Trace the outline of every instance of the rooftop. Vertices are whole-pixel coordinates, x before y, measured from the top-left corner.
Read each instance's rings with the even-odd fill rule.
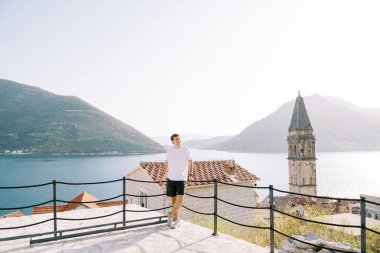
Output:
[[[13,212],[6,214],[2,216],[0,216],[0,220],[2,218],[4,218],[19,217],[24,215],[23,213],[19,211],[14,211],[16,212]]]
[[[353,225],[359,225],[359,227],[361,223],[361,219],[360,215],[349,213],[342,213],[338,214],[321,216],[316,219],[325,222],[338,224]],[[360,235],[360,228],[345,228],[343,229],[339,227],[333,226],[328,226],[332,229],[342,230],[346,232],[347,233],[355,235]],[[380,220],[376,220],[368,217],[366,217],[366,225],[369,229],[370,228],[380,227]]]
[[[208,161],[193,161],[193,181],[211,181],[217,178],[223,182],[227,182],[234,183],[232,182],[254,181],[261,180],[257,176],[245,169],[234,161],[232,160],[212,160]],[[141,162],[140,167],[146,171],[150,175],[154,181],[159,181],[163,173],[164,162]],[[192,186],[208,184],[212,184],[212,182],[208,183],[196,182],[192,182],[187,185]]]
[[[123,201],[106,201],[108,202],[86,203],[69,203],[65,205],[57,205],[57,212],[63,212],[73,210],[80,206],[82,206],[86,208],[96,208],[114,206],[118,206],[123,204]],[[73,202],[85,202],[98,201],[100,200],[87,192],[84,192],[79,195],[70,201]],[[37,214],[52,213],[54,209],[54,205],[44,205],[40,206],[36,206],[32,208],[32,214]]]
[[[300,94],[299,94],[296,100],[290,125],[289,127],[289,131],[308,130],[313,130],[307,112],[304,101]]]
[[[174,229],[169,228],[164,224],[137,228],[79,237],[39,244],[29,245],[29,239],[21,239],[13,241],[0,242],[0,251],[4,253],[13,252],[27,253],[32,252],[44,252],[48,253],[57,252],[63,252],[67,253],[74,252],[88,253],[105,252],[142,252],[146,253],[173,252],[204,252],[217,253],[246,252],[265,253],[269,252],[269,248],[264,248],[230,236],[221,233],[217,236],[212,236],[212,230],[184,221],[180,228]],[[59,213],[57,217],[65,217],[76,218],[100,216],[116,212],[123,209],[119,206],[101,208],[76,210]],[[116,222],[121,220],[122,214],[94,220],[78,221],[74,221],[58,220],[58,229],[64,229],[87,226],[103,223]],[[4,219],[0,219],[0,227],[19,226],[36,222],[51,218],[53,214],[40,214]],[[26,228],[11,230],[0,230],[0,238],[24,234],[53,231],[53,223],[49,222]],[[141,213],[135,213],[127,212],[126,217],[127,221],[149,217],[157,217],[163,215],[157,212]],[[146,209],[136,205],[127,205],[127,210],[146,210]]]

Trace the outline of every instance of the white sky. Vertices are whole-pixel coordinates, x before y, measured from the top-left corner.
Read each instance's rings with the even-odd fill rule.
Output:
[[[33,1],[0,0],[0,77],[23,83],[37,86],[60,95],[75,95],[151,136],[169,135],[173,132],[206,134],[212,136],[237,134],[247,126],[272,112],[284,103],[296,97],[299,89],[303,96],[315,94],[336,96],[363,107],[380,107],[380,1],[281,1],[239,1],[204,0],[100,1],[91,0]]]

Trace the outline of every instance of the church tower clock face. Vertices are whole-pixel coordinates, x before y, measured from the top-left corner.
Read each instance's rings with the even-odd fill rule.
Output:
[[[304,101],[299,93],[295,103],[292,117],[289,128],[287,140],[288,144],[288,158],[289,180],[289,191],[291,192],[314,195],[317,195],[316,167],[315,144],[315,137],[313,133],[313,129],[308,115]]]

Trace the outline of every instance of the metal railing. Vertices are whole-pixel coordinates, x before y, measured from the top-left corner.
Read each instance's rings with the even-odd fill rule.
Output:
[[[50,185],[52,185],[53,199],[45,202],[32,205],[17,207],[0,207],[0,210],[11,210],[32,208],[53,202],[53,218],[26,225],[11,227],[0,227],[0,230],[9,230],[29,227],[53,221],[53,231],[41,233],[36,233],[0,238],[0,242],[25,238],[31,238],[30,243],[31,244],[57,240],[81,236],[127,229],[158,224],[166,223],[167,216],[160,216],[145,218],[144,219],[126,220],[126,212],[150,212],[164,210],[172,207],[170,206],[161,208],[144,210],[130,210],[126,209],[126,196],[137,197],[139,195],[127,194],[126,191],[126,181],[136,181],[146,183],[157,183],[152,181],[135,180],[124,177],[121,179],[108,181],[96,182],[72,183],[58,181],[54,180],[48,183],[32,185],[0,187],[0,190],[5,189],[22,189],[40,187]],[[110,198],[93,201],[69,201],[57,199],[57,184],[68,185],[84,185],[105,184],[117,182],[123,181],[122,194]],[[117,199],[122,197],[123,209],[119,211],[110,214],[93,217],[81,218],[69,218],[57,217],[57,202],[69,204],[69,203],[78,204],[97,203]],[[121,213],[123,214],[122,221],[118,222],[108,223],[62,230],[58,230],[58,220],[73,221],[78,221],[98,219],[116,215]],[[68,232],[104,227],[113,225],[113,228],[106,228],[77,233],[65,234]],[[157,219],[158,221],[140,224],[130,225],[125,225],[129,223],[154,220]],[[35,237],[50,235],[55,235],[52,237],[37,239],[32,239]],[[163,196],[166,194],[158,194],[154,195],[143,196],[145,197],[156,197]]]
[[[298,241],[308,245],[336,252],[338,250],[314,244],[292,237],[274,228],[274,213],[278,213],[295,219],[322,225],[334,226],[346,228],[360,228],[361,230],[360,237],[361,235],[361,252],[366,253],[366,232],[369,231],[380,236],[380,232],[366,227],[366,203],[380,206],[380,203],[369,201],[362,197],[360,199],[346,198],[337,198],[325,196],[318,196],[285,191],[274,188],[271,184],[269,187],[262,187],[241,185],[230,183],[220,182],[216,179],[214,181],[214,196],[205,197],[203,196],[197,196],[185,193],[185,195],[198,198],[214,198],[214,213],[204,213],[193,210],[184,206],[186,209],[199,214],[210,215],[214,215],[214,231],[213,235],[217,235],[217,217],[237,225],[252,228],[270,230],[270,252],[274,253],[275,237],[275,233],[282,235],[295,241]],[[320,199],[353,201],[360,202],[360,207],[361,225],[350,225],[331,223],[302,218],[279,210],[274,207],[274,191],[282,193]],[[269,189],[269,207],[259,207],[245,206],[229,202],[218,197],[218,184],[222,184],[237,187],[242,187],[256,189]],[[256,209],[268,209],[270,213],[269,219],[270,227],[265,227],[242,224],[228,219],[219,215],[218,212],[218,201],[241,208]],[[339,252],[353,252],[351,251],[339,250]],[[196,182],[213,182],[211,181],[193,181]]]
[[[187,193],[185,195],[196,198],[207,199],[214,199],[213,213],[207,213],[194,210],[184,205],[182,206],[189,211],[203,215],[213,215],[213,231],[212,235],[218,236],[218,218],[240,226],[258,229],[270,230],[270,252],[274,253],[274,245],[275,233],[309,245],[329,250],[335,250],[330,248],[300,240],[275,229],[274,224],[275,216],[275,212],[292,218],[323,225],[334,226],[346,228],[361,228],[361,252],[366,252],[366,232],[368,231],[380,236],[380,232],[366,227],[366,203],[380,206],[380,203],[369,201],[362,197],[360,199],[344,198],[337,198],[325,196],[318,196],[298,193],[281,190],[275,188],[271,185],[268,187],[248,186],[224,182],[215,179],[206,181],[191,181],[201,183],[213,183],[214,187],[214,196],[198,196]],[[0,207],[0,210],[7,210],[24,209],[38,206],[53,202],[53,218],[26,225],[11,227],[0,227],[0,230],[8,230],[29,227],[52,221],[54,222],[54,228],[52,232],[37,233],[10,237],[0,238],[0,241],[14,240],[24,238],[31,238],[30,242],[31,244],[63,239],[99,233],[109,232],[113,231],[165,223],[167,222],[167,216],[159,216],[133,220],[126,220],[126,212],[148,212],[159,211],[171,208],[171,206],[156,209],[138,210],[126,210],[126,196],[135,197],[141,197],[138,195],[128,194],[126,191],[126,181],[131,181],[145,183],[156,183],[158,182],[132,179],[124,177],[122,179],[98,182],[74,183],[63,182],[54,180],[48,183],[35,185],[0,187],[0,189],[10,189],[31,188],[52,185],[53,195],[52,200],[37,204],[19,207]],[[361,225],[348,225],[324,222],[302,218],[279,210],[274,207],[274,199],[273,195],[274,191],[282,193],[307,197],[332,200],[360,201],[360,207]],[[61,200],[57,199],[57,184],[72,185],[87,185],[112,183],[123,181],[123,194],[105,199],[93,201],[84,201],[80,202]],[[57,217],[57,202],[66,203],[97,203],[115,199],[123,197],[123,210],[109,214],[100,216],[84,218],[63,218]],[[245,206],[227,201],[218,197],[218,184],[222,184],[237,187],[256,189],[265,189],[269,190],[269,207],[259,207]],[[218,214],[218,201],[241,208],[252,209],[266,209],[270,211],[269,222],[269,226],[266,227],[243,224],[226,218]],[[112,216],[120,213],[124,214],[121,222],[117,222],[100,224],[96,225],[62,230],[58,230],[58,226],[57,221],[62,220],[74,221],[85,220],[98,219]],[[87,229],[104,227],[105,226],[113,226],[113,228],[107,228],[63,235],[64,233]],[[136,222],[145,221],[158,219],[158,221],[127,226],[126,224]],[[41,239],[31,239],[34,237],[48,235],[52,234],[55,236]],[[167,195],[163,193],[154,195],[144,195],[144,197],[157,197]],[[338,250],[341,252],[352,252],[350,251]],[[121,225],[121,227],[116,226]]]

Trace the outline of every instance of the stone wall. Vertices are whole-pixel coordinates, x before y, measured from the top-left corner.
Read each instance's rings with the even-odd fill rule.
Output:
[[[258,203],[256,191],[252,188],[238,187],[222,184],[218,184],[218,197],[226,201],[240,205],[256,207]],[[250,209],[237,207],[218,201],[218,214],[228,219],[245,224],[253,224],[254,216],[254,210]],[[132,194],[137,195],[142,192],[148,195],[152,195],[166,193],[166,187],[161,187],[157,184],[136,182],[132,181],[127,181],[127,194]],[[196,211],[207,213],[214,213],[214,198],[209,199],[197,198],[185,195],[183,204],[188,207]],[[193,186],[185,188],[185,192],[197,196],[214,196],[214,184],[210,184],[205,186]],[[171,198],[164,196],[159,197],[146,198],[147,203],[146,207],[150,209],[160,208],[171,205]],[[138,169],[128,175],[129,177],[138,180],[152,181],[152,178],[142,169]],[[180,211],[181,217],[183,219],[188,220],[196,216],[196,214],[182,207]],[[129,204],[140,204],[138,197],[128,197],[127,198]],[[237,184],[244,185],[253,186],[256,182],[249,182],[239,183]],[[160,213],[167,214],[171,209],[159,211]]]
[[[306,194],[317,195],[316,176],[316,166],[315,161],[311,160],[288,160],[289,174],[289,192],[293,192]]]
[[[218,198],[222,199],[228,202],[234,203],[239,205],[255,207],[257,206],[257,200],[255,196],[257,195],[254,189],[250,188],[230,186],[231,185],[218,184]],[[245,224],[252,224],[254,218],[254,210],[250,209],[233,206],[218,200],[218,214],[233,221]],[[194,210],[209,213],[214,213],[214,199],[202,199],[189,196],[185,196],[184,205]],[[209,186],[192,187],[186,188],[187,193],[198,196],[214,196],[214,184],[207,185]],[[183,212],[183,218],[188,219],[195,216],[195,214],[182,208]],[[238,184],[253,186],[254,183],[250,182],[240,183]]]
[[[126,189],[127,194],[139,195],[140,191],[148,195],[153,195],[166,193],[166,189],[162,187],[155,183],[146,183],[131,181],[127,181],[127,191]],[[150,209],[154,209],[161,208],[172,204],[166,196],[161,196],[157,197],[145,198],[146,203],[147,204],[143,206]],[[139,168],[128,175],[129,178],[137,180],[152,181],[152,179],[144,170]],[[127,196],[128,204],[136,204],[141,206],[141,204],[138,197],[133,197]],[[158,211],[166,215],[166,210]]]

